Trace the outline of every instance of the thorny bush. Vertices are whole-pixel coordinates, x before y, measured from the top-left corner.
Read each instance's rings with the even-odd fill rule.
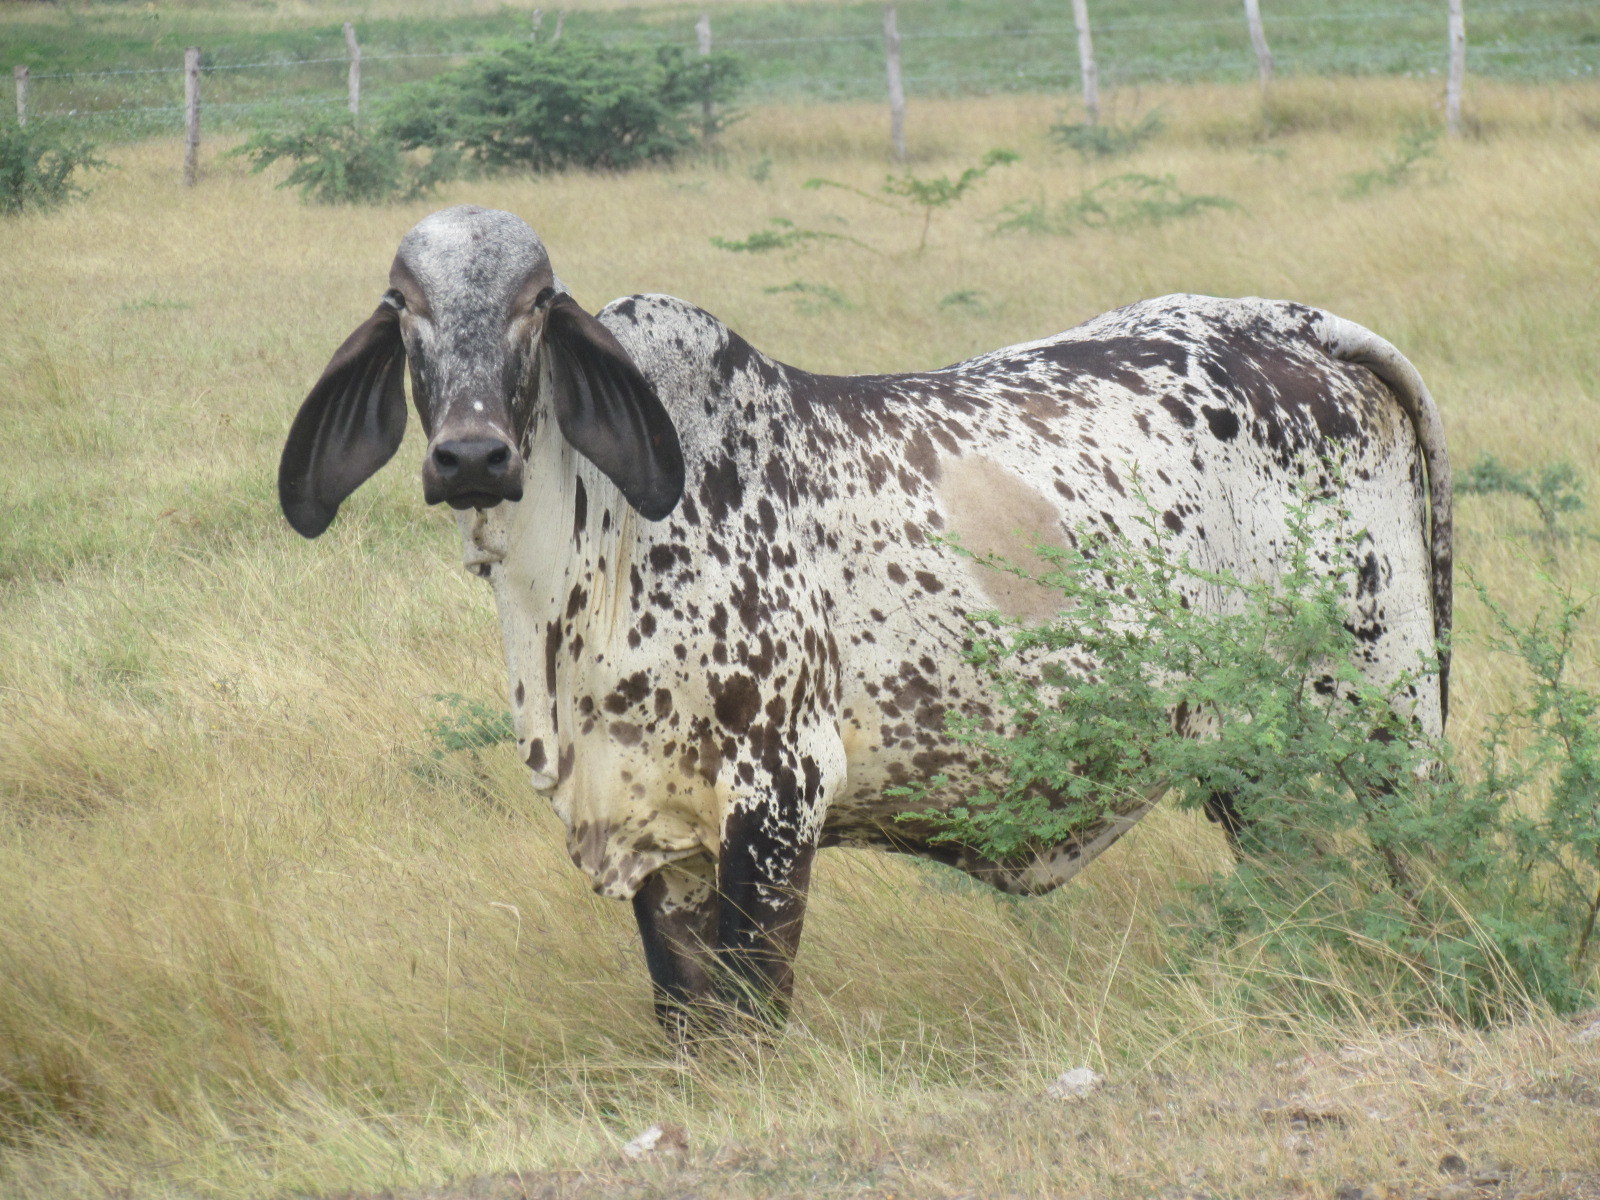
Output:
[[[647,48],[602,44],[569,36],[560,42],[515,43],[403,91],[386,113],[385,126],[406,147],[457,150],[482,170],[523,169],[538,172],[569,168],[622,169],[672,158],[697,143],[703,128],[702,101],[710,100],[721,115],[713,123],[724,123],[745,74],[740,60],[724,53],[692,58],[680,47]]]
[[[106,167],[106,162],[94,157],[94,147],[85,140],[64,137],[46,126],[23,126],[8,123],[0,126],[0,214],[15,215],[26,211],[52,209],[72,198],[87,194],[73,179],[78,172]]]
[[[1020,155],[1008,149],[996,147],[988,151],[976,166],[968,167],[957,177],[922,178],[909,173],[901,176],[887,176],[881,192],[904,202],[908,211],[920,210],[922,214],[921,234],[917,250],[925,251],[932,218],[935,211],[952,207],[960,201],[974,185],[986,177],[994,167],[1007,166],[1020,160]],[[837,189],[852,193],[875,204],[893,204],[880,196],[837,181],[819,177],[806,180],[802,187],[808,190]]]
[[[257,172],[282,159],[296,164],[281,186],[299,187],[303,199],[325,203],[373,203],[416,198],[460,173],[510,170],[621,169],[672,158],[696,142],[705,126],[702,100],[714,104],[713,131],[731,118],[728,106],[743,78],[742,64],[727,54],[692,59],[677,47],[662,47],[653,55],[638,47],[602,46],[576,37],[553,43],[514,43],[427,81],[406,86],[370,120],[344,114],[261,130],[232,152],[249,158]]]
[[[1592,603],[1550,578],[1548,609],[1524,624],[1485,595],[1493,649],[1521,660],[1529,683],[1514,709],[1494,720],[1488,742],[1469,755],[1423,733],[1408,715],[1420,690],[1436,686],[1437,661],[1423,662],[1382,686],[1363,675],[1347,600],[1370,541],[1349,533],[1335,469],[1324,465],[1288,511],[1286,552],[1277,579],[1252,579],[1201,567],[1176,550],[1150,501],[1137,525],[1112,535],[1079,529],[1075,549],[1039,549],[1045,568],[1036,573],[991,557],[980,562],[1060,590],[1066,603],[1058,619],[1033,627],[988,611],[971,615],[970,660],[983,669],[1006,731],[973,719],[952,721],[953,734],[989,767],[988,783],[962,808],[914,815],[943,824],[942,837],[1003,860],[1063,839],[1168,788],[1189,808],[1227,792],[1243,820],[1237,866],[1192,888],[1171,923],[1173,967],[1196,972],[1229,959],[1250,965],[1230,978],[1260,1011],[1377,1012],[1488,1022],[1534,1002],[1569,1010],[1593,996],[1600,889],[1600,695],[1581,686],[1577,632]],[[1213,736],[1187,737],[1174,731],[1177,711],[1203,712],[1216,720]]]
[[[1070,148],[1077,150],[1084,159],[1116,157],[1129,154],[1138,149],[1164,129],[1165,121],[1160,111],[1150,111],[1140,121],[1128,126],[1094,123],[1071,123],[1064,120],[1050,126],[1049,133],[1053,139]]]
[[[452,151],[437,151],[425,162],[405,154],[398,140],[380,128],[361,125],[351,113],[317,117],[298,128],[261,130],[227,153],[250,159],[253,172],[260,172],[281,159],[295,164],[278,186],[299,188],[302,200],[327,204],[379,203],[395,199],[413,199],[426,194],[453,175],[458,161]]]

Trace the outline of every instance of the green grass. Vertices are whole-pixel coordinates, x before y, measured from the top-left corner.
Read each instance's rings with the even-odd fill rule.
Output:
[[[33,106],[39,113],[77,110],[90,135],[120,136],[178,129],[183,46],[199,45],[204,52],[207,122],[217,127],[263,118],[260,104],[342,103],[344,92],[343,10],[286,3],[134,6],[101,2],[0,15],[0,67],[26,62],[35,73]],[[912,97],[1028,92],[1075,94],[1079,75],[1069,10],[1056,0],[911,0],[898,6],[907,88]],[[745,56],[751,69],[747,102],[878,99],[885,95],[881,5],[763,2],[716,4],[712,24],[717,45]],[[1266,6],[1266,29],[1281,74],[1422,75],[1441,73],[1445,65],[1444,17],[1434,0],[1351,0],[1335,9],[1315,0],[1283,0]],[[1231,0],[1096,0],[1091,12],[1103,86],[1173,80],[1243,81],[1254,77],[1255,66],[1241,13]],[[1591,77],[1600,66],[1600,9],[1576,0],[1551,0],[1532,8],[1500,0],[1473,7],[1469,20],[1469,71],[1475,78],[1554,80]],[[468,53],[498,38],[530,35],[531,7],[440,8],[390,0],[355,16],[365,56],[362,79],[369,99],[449,65],[449,57],[385,58],[394,55]],[[607,40],[667,40],[691,46],[700,6],[625,6],[590,2],[568,14],[566,30]],[[45,79],[50,73],[159,68],[173,73],[75,79]],[[335,60],[303,66],[236,67],[308,59]],[[554,9],[547,6],[546,36],[553,27]]]

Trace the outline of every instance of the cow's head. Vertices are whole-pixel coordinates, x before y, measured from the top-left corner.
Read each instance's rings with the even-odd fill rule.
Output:
[[[533,230],[513,214],[461,205],[430,215],[405,235],[390,271],[390,287],[375,311],[339,348],[295,417],[280,462],[279,487],[282,509],[297,532],[314,538],[329,526],[343,500],[394,455],[406,425],[403,377],[409,359],[414,403],[428,440],[422,471],[425,500],[464,509],[517,501],[523,496],[525,435],[540,415],[552,412],[564,437],[619,487],[629,503],[648,519],[660,520],[675,507],[683,487],[684,463],[674,425],[651,385],[608,330],[575,303],[553,272],[545,248]]]

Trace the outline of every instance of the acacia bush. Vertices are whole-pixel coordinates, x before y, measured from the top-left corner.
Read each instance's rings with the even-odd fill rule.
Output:
[[[87,194],[73,179],[77,173],[109,165],[94,156],[94,146],[86,140],[67,138],[46,126],[24,126],[7,123],[0,125],[0,213],[15,215],[26,211],[51,209],[74,197]]]
[[[1210,210],[1238,210],[1238,203],[1221,195],[1184,193],[1173,176],[1152,176],[1134,171],[1110,177],[1055,205],[1044,199],[1016,202],[1000,210],[991,232],[1070,235],[1084,228],[1126,228],[1157,225]]]
[[[1071,123],[1064,120],[1049,127],[1049,134],[1053,139],[1078,152],[1084,159],[1116,157],[1129,154],[1140,148],[1165,128],[1165,120],[1160,110],[1148,112],[1139,122],[1126,126],[1096,123]]]
[[[1540,536],[1550,545],[1570,539],[1575,533],[1564,526],[1564,518],[1585,508],[1583,481],[1573,464],[1561,461],[1538,468],[1512,468],[1491,454],[1484,454],[1455,480],[1455,492],[1461,495],[1509,494],[1528,501],[1534,505],[1541,521]]]
[[[297,128],[259,130],[228,154],[249,159],[256,173],[283,159],[295,164],[279,187],[298,187],[303,200],[328,204],[381,202],[422,196],[455,173],[458,157],[446,148],[424,160],[405,154],[398,139],[384,129],[363,125],[350,113],[319,115]]]
[[[744,239],[734,240],[713,236],[708,240],[717,248],[737,253],[763,253],[771,251],[781,251],[792,254],[822,242],[847,242],[870,249],[855,239],[842,234],[803,228],[786,218],[774,217],[769,220],[768,227],[756,230]]]
[[[573,36],[558,42],[515,43],[423,83],[404,88],[385,112],[384,127],[406,148],[458,149],[469,162],[485,170],[520,169],[547,171],[571,167],[621,169],[672,158],[697,142],[702,124],[702,101],[709,99],[725,114],[744,77],[740,60],[720,51],[702,59],[672,45],[655,49],[604,45]]]
[[[934,211],[953,207],[996,166],[1007,166],[1020,160],[1020,155],[1008,149],[997,147],[988,151],[977,165],[967,168],[957,177],[922,178],[909,173],[901,176],[888,175],[880,192],[903,203],[907,212],[921,211],[922,220],[918,251],[925,250]],[[849,192],[875,204],[895,204],[879,195],[833,180],[819,177],[809,179],[801,186],[808,190],[837,189]]]
[[[1438,160],[1438,146],[1443,130],[1426,124],[1414,124],[1401,132],[1392,151],[1383,155],[1383,165],[1378,168],[1356,173],[1349,176],[1345,190],[1346,198],[1361,197],[1384,188],[1397,188],[1415,181],[1420,163]]]
[[[953,812],[916,814],[942,824],[944,836],[1003,860],[1061,840],[1168,787],[1191,808],[1224,791],[1243,820],[1237,867],[1199,885],[1172,919],[1172,962],[1183,970],[1245,947],[1255,968],[1239,977],[1261,1008],[1349,1014],[1376,1005],[1408,1014],[1485,1021],[1508,1015],[1531,1001],[1571,1010],[1593,997],[1600,888],[1600,694],[1582,687],[1574,651],[1589,604],[1551,577],[1548,608],[1531,622],[1520,622],[1486,596],[1494,649],[1521,660],[1527,684],[1517,705],[1494,720],[1488,742],[1467,753],[1426,735],[1406,715],[1415,688],[1434,686],[1429,662],[1381,687],[1364,677],[1346,606],[1365,539],[1338,540],[1348,521],[1331,483],[1320,496],[1304,492],[1290,510],[1282,574],[1268,583],[1201,568],[1176,551],[1154,508],[1119,535],[1079,530],[1076,550],[1040,549],[1046,568],[1036,573],[993,558],[985,563],[1060,590],[1067,603],[1058,620],[1032,627],[991,612],[972,614],[970,659],[984,670],[1006,733],[975,720],[954,722],[954,732],[990,769],[993,783]],[[1187,738],[1174,731],[1173,713],[1183,707],[1216,717],[1215,736]],[[1198,588],[1225,598],[1228,615],[1189,604]],[[1318,556],[1331,543],[1338,550],[1331,572]],[[1062,664],[1092,662],[1091,674]]]

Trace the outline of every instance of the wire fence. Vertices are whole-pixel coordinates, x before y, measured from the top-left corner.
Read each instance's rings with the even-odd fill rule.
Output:
[[[1008,26],[918,27],[919,9],[906,4],[900,18],[906,92],[912,97],[1076,90],[1079,78],[1074,27],[1069,21],[1034,21]],[[744,104],[883,99],[885,86],[882,25],[871,9],[788,9],[788,25],[811,21],[825,29],[740,36],[737,19],[713,44],[744,59],[748,76]],[[1443,75],[1446,55],[1442,3],[1391,4],[1273,14],[1268,10],[1266,28],[1279,74]],[[1594,78],[1600,71],[1600,0],[1534,0],[1469,6],[1468,74],[1513,79]],[[1115,17],[1093,25],[1102,84],[1111,86],[1160,81],[1226,81],[1253,78],[1256,67],[1242,16],[1159,16]],[[176,132],[185,118],[182,51],[172,50],[172,64],[28,73],[28,118],[81,124],[97,138],[139,137]],[[277,122],[296,111],[346,103],[347,53],[338,32],[331,32],[324,52],[226,61],[226,50],[201,55],[206,125],[225,128]],[[392,90],[494,49],[504,36],[443,49],[384,45],[382,33],[361,51],[363,107],[381,105]],[[693,20],[623,29],[584,26],[589,13],[565,19],[566,34],[607,41],[695,47]]]

